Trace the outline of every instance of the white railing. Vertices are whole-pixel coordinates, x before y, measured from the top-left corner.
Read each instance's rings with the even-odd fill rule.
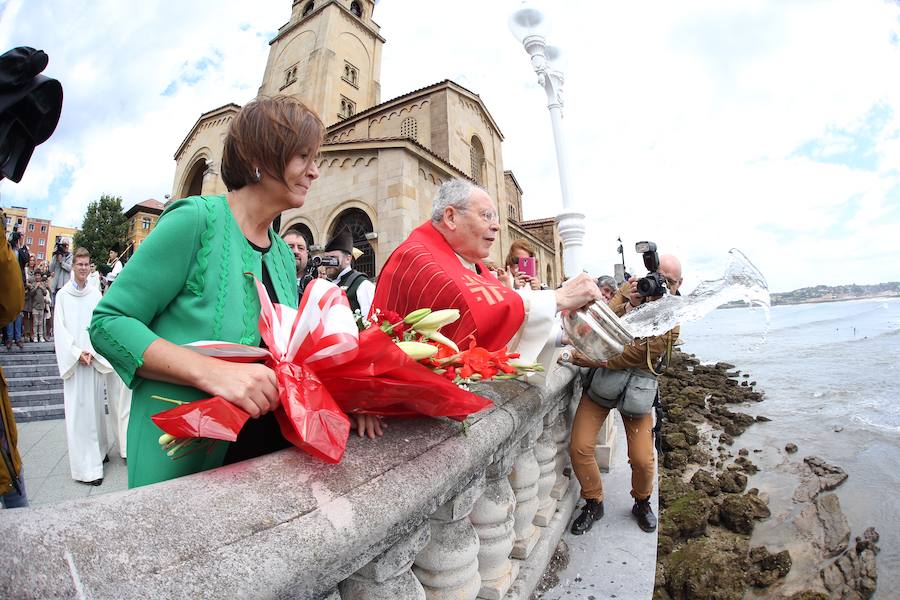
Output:
[[[473,390],[494,400],[495,407],[471,418],[467,435],[453,421],[422,419],[394,420],[381,440],[351,439],[342,463],[329,466],[291,450],[156,485],[37,508],[0,511],[0,598],[326,598],[330,600],[443,598],[529,598],[571,515],[578,492],[577,483],[563,474],[568,464],[567,443],[573,400],[581,395],[577,370],[557,368],[539,385],[510,382],[479,385]]]

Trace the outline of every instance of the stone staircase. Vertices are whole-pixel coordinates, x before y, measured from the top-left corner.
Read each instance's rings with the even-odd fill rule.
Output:
[[[0,365],[7,381],[13,411],[17,422],[22,422],[64,418],[63,385],[56,362],[53,343],[26,343],[23,350],[14,345],[12,351],[6,351],[5,347],[0,347]]]

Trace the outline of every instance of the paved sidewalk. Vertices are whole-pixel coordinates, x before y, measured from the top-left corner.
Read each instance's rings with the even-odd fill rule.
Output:
[[[543,600],[581,599],[585,600],[615,598],[622,600],[646,600],[652,597],[655,578],[657,534],[643,532],[632,517],[631,474],[627,456],[627,447],[621,419],[613,412],[609,416],[616,419],[617,432],[612,465],[609,473],[602,473],[605,515],[588,532],[580,536],[574,536],[567,529],[562,539],[568,546],[570,560],[568,566],[558,572],[559,585],[545,592],[534,595]],[[651,502],[654,512],[658,517],[658,486],[654,486]],[[572,520],[579,515],[583,501],[578,501]]]
[[[27,493],[30,506],[38,506],[60,501],[80,498],[127,489],[127,468],[114,443],[109,453],[110,461],[104,465],[104,479],[101,486],[92,486],[72,480],[69,465],[66,437],[65,421],[60,419],[21,423],[17,424],[19,435],[18,447],[22,458]]]

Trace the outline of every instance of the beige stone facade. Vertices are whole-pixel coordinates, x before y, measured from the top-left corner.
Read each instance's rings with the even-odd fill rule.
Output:
[[[413,228],[430,218],[432,200],[439,185],[452,177],[468,177],[484,187],[497,202],[502,227],[489,259],[501,265],[512,240],[526,238],[537,248],[541,275],[551,287],[559,284],[562,276],[559,236],[553,220],[522,222],[522,191],[513,174],[503,169],[501,130],[478,95],[447,79],[380,104],[380,60],[383,41],[372,18],[374,3],[370,0],[301,0],[294,2],[290,21],[280,28],[271,46],[260,95],[288,94],[296,96],[318,112],[328,127],[318,161],[320,175],[302,208],[284,212],[280,229],[299,228],[314,245],[322,246],[340,226],[350,226],[356,246],[365,252],[356,267],[373,276]],[[203,113],[175,154],[177,165],[172,197],[178,198],[198,193],[223,193],[225,189],[218,172],[225,131],[239,106],[231,104]]]

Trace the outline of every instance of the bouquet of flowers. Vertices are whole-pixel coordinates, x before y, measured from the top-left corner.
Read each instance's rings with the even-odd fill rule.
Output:
[[[459,311],[420,309],[403,318],[392,313],[376,311],[372,324],[363,320],[361,332],[339,287],[318,278],[307,286],[298,310],[271,302],[260,282],[256,282],[261,304],[260,333],[269,350],[225,342],[195,342],[187,347],[210,356],[236,362],[263,361],[275,371],[279,390],[280,407],[275,412],[283,436],[300,449],[329,463],[340,462],[350,430],[349,413],[402,417],[420,416],[447,417],[461,421],[471,414],[489,407],[492,401],[472,393],[459,384],[472,381],[515,377],[522,371],[508,363],[517,356],[504,350],[491,353],[472,344],[463,352],[438,330],[459,318]],[[151,417],[164,432],[159,443],[174,459],[196,449],[208,439],[234,441],[249,416],[243,410],[218,397],[187,403],[161,398],[180,405]]]

